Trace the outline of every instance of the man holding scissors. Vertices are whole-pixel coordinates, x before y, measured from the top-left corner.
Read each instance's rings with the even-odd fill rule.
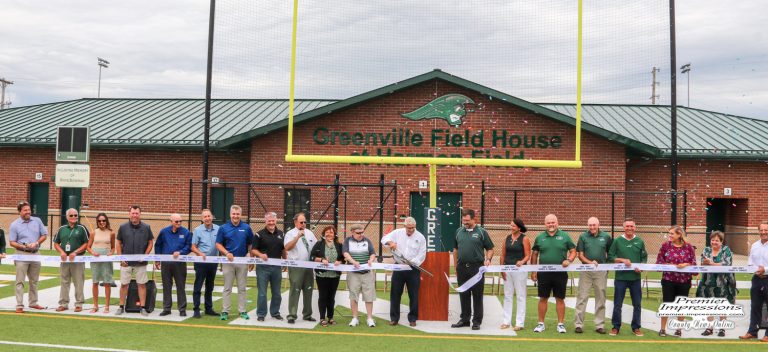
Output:
[[[399,264],[404,264],[411,265],[412,270],[394,271],[392,275],[392,285],[390,297],[390,325],[394,326],[398,325],[400,317],[400,303],[403,292],[404,286],[407,286],[409,301],[409,307],[408,320],[411,327],[416,326],[416,321],[418,318],[418,292],[420,284],[421,273],[418,268],[424,261],[426,257],[426,239],[420,232],[416,230],[416,220],[412,217],[407,217],[404,221],[404,227],[393,231],[383,237],[381,241],[382,244],[389,246],[395,260]]]

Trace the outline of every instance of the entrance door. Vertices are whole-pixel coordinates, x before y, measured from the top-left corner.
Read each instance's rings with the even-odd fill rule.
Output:
[[[448,193],[439,192],[437,198],[437,205],[441,210],[441,236],[442,242],[445,246],[444,251],[452,251],[455,245],[455,235],[456,231],[461,224],[462,193]],[[412,192],[410,199],[411,216],[417,220],[417,228],[422,234],[426,233],[424,226],[424,208],[429,206],[429,192]]]
[[[49,183],[36,182],[34,183],[30,183],[29,194],[29,200],[33,216],[40,218],[45,225],[48,225],[49,188]]]
[[[67,223],[66,215],[66,211],[71,208],[76,209],[79,214],[82,197],[82,188],[61,188],[61,213],[60,220],[62,225]]]
[[[710,235],[712,231],[721,231],[725,232],[726,226],[727,199],[717,198],[708,198],[706,208],[706,244],[709,244]]]
[[[214,223],[219,224],[223,224],[230,220],[230,208],[234,203],[234,188],[223,186],[221,187],[211,187],[211,203],[210,207],[212,214],[214,217]]]

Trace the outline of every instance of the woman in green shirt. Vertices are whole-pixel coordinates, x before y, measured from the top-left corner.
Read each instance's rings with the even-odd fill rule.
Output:
[[[327,270],[315,269],[318,292],[318,305],[320,312],[320,325],[326,326],[335,324],[333,317],[335,305],[335,297],[340,279],[340,272],[331,270]],[[341,264],[343,257],[342,245],[333,226],[327,226],[322,230],[323,240],[316,243],[313,247],[310,254],[310,260],[328,265],[337,265]]]

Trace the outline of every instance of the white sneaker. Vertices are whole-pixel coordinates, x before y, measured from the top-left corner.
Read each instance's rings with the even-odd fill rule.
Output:
[[[544,331],[545,330],[545,326],[543,322],[539,322],[541,323],[538,323],[536,327],[535,327],[533,331],[536,333],[539,333]]]
[[[375,327],[376,325],[374,319],[369,318],[368,320],[367,318],[367,323],[368,327]]]
[[[559,323],[558,325],[557,323],[557,332],[560,333],[566,333],[566,329],[564,324],[563,323]]]
[[[142,308],[140,310],[140,314],[145,317],[149,315],[149,314],[146,309]]]
[[[354,327],[358,326],[359,325],[359,321],[358,318],[354,318],[350,321],[349,326]]]

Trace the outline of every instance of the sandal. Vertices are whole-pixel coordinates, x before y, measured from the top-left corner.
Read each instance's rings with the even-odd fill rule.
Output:
[[[97,313],[99,309],[99,307],[95,306],[97,307],[93,307],[89,312],[90,313]]]
[[[109,313],[110,311],[109,306],[108,306],[104,308],[103,313]]]
[[[679,337],[681,337],[682,333],[683,332],[679,329],[675,331],[674,336]]]
[[[709,336],[713,334],[713,330],[712,328],[708,328],[706,329],[705,329],[703,333],[702,332],[701,336]]]
[[[335,320],[333,319],[329,319],[328,322],[329,325],[335,325],[337,324]]]
[[[514,328],[513,326],[513,331],[520,331],[524,329],[524,327],[522,326],[515,326]]]
[[[328,326],[328,322],[324,319],[320,321],[320,325],[324,327],[327,327]]]
[[[500,329],[506,329],[510,328],[510,325],[508,324],[501,324]]]

